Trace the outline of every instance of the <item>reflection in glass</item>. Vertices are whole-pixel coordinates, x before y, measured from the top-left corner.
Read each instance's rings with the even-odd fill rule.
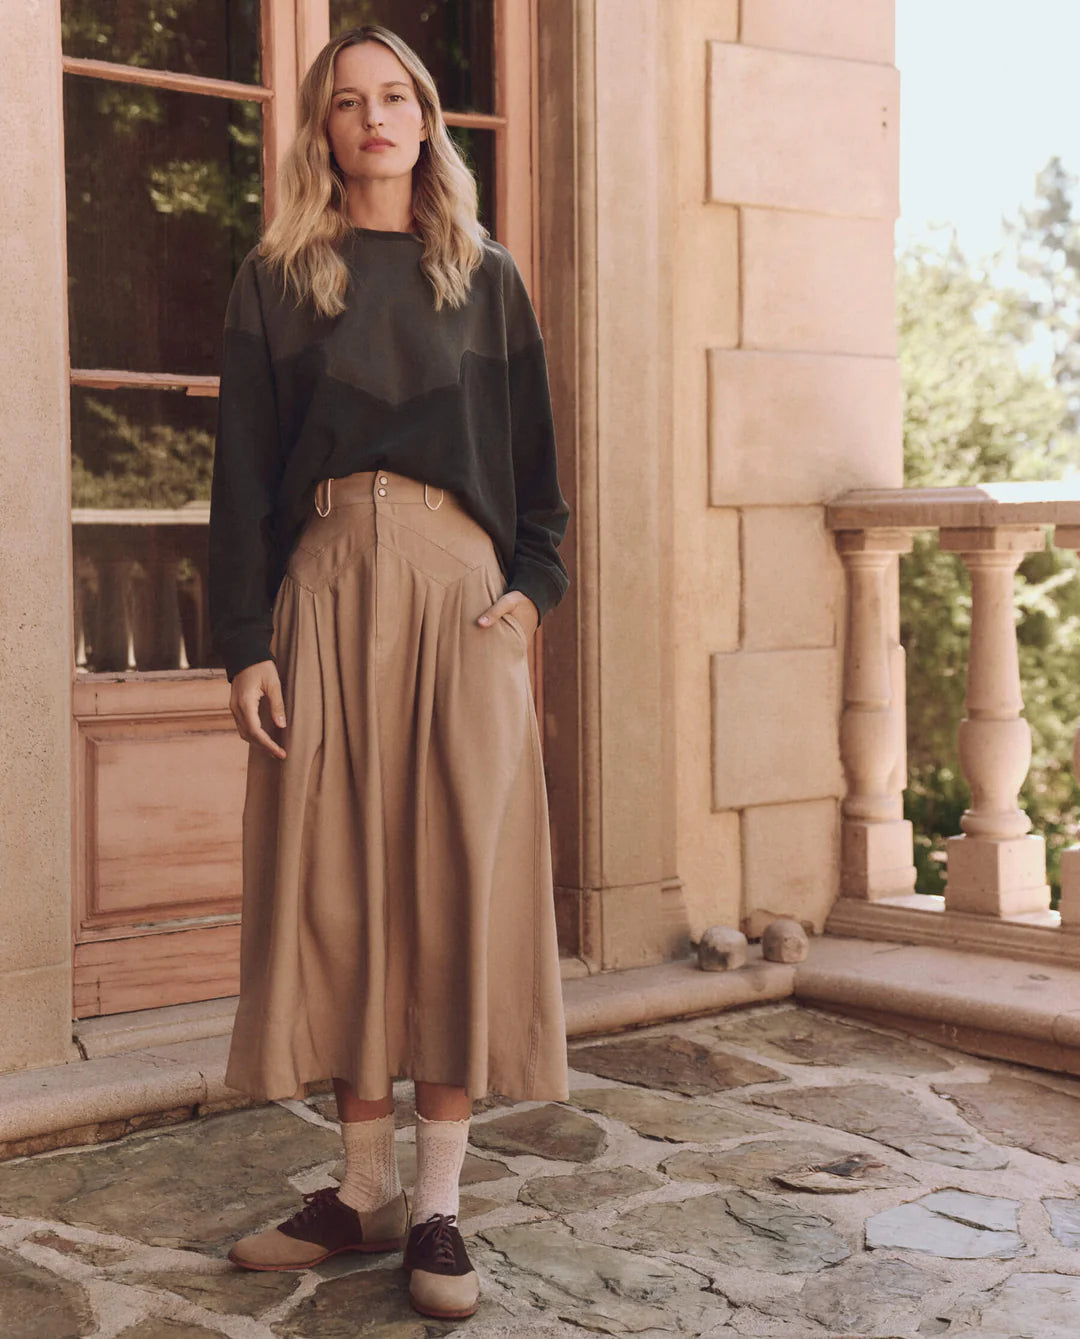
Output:
[[[72,75],[64,75],[70,340],[72,367],[217,374],[225,303],[240,260],[257,241],[261,224],[261,105]]]
[[[260,0],[61,0],[62,50],[67,55],[248,83],[260,83]]]
[[[494,208],[495,200],[495,135],[493,131],[451,126],[449,132],[461,151],[477,180],[479,197],[478,214],[481,223],[495,236]]]
[[[209,501],[217,404],[217,396],[191,396],[180,390],[154,390],[138,388],[107,390],[74,386],[71,392],[72,506],[78,508],[176,508],[192,501]]]
[[[76,666],[83,671],[169,670],[218,665],[210,649],[206,587],[209,496],[217,397],[191,397],[180,391],[72,388],[72,483]]]
[[[330,0],[330,34],[335,37],[342,29],[376,22],[392,30],[414,49],[433,75],[444,110],[494,112],[493,0]]]

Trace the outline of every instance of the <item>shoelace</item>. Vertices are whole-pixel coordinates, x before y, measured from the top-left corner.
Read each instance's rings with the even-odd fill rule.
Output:
[[[303,1227],[308,1225],[317,1219],[322,1212],[329,1206],[330,1201],[336,1198],[338,1188],[333,1186],[326,1186],[311,1192],[304,1192],[303,1197],[306,1206],[298,1211],[290,1221],[291,1225]]]
[[[454,1236],[451,1230],[456,1218],[455,1214],[444,1215],[436,1213],[430,1216],[420,1227],[416,1240],[418,1247],[430,1238],[435,1261],[440,1264],[449,1266],[455,1264],[456,1258]]]

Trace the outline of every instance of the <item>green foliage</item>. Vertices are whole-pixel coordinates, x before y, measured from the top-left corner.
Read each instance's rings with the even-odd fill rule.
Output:
[[[1075,470],[1080,459],[1070,359],[1060,358],[1051,372],[1031,367],[1024,356],[1035,331],[1049,321],[1048,299],[997,284],[973,270],[953,238],[942,252],[918,244],[897,261],[897,312],[905,406],[904,441],[906,486],[952,486],[1018,479],[1055,479]],[[969,797],[957,756],[957,725],[962,717],[971,609],[968,577],[959,558],[938,552],[934,536],[917,535],[912,555],[901,562],[901,638],[906,648],[908,685],[908,783],[904,812],[914,823],[919,892],[942,892],[944,839],[957,833]],[[1026,716],[1032,727],[1034,759],[1019,800],[1047,842],[1049,873],[1056,904],[1060,850],[1073,842],[1079,796],[1071,765],[1071,748],[1080,712],[1080,587],[1075,554],[1052,549],[1025,557],[1016,578],[1017,627]],[[1048,219],[1029,216],[1023,243],[1030,275],[1041,265],[1054,269],[1060,325],[1068,326],[1056,238],[1062,238],[1060,190],[1054,214],[1056,233],[1041,232]],[[1071,269],[1070,300],[1080,298],[1080,279]],[[1051,184],[1060,189],[1061,174],[1054,170]]]
[[[72,456],[72,503],[73,507],[102,508],[146,507],[176,508],[192,500],[209,499],[213,458],[213,433],[193,428],[182,430],[159,423],[140,424],[95,397],[89,397],[85,407],[93,425],[87,434],[93,449],[93,471],[78,454]]]

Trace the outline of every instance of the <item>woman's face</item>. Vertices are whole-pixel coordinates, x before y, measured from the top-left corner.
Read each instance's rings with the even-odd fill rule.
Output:
[[[394,53],[380,41],[369,41],[346,46],[335,56],[333,93],[327,127],[328,139],[336,161],[347,178],[391,178],[410,173],[419,156],[420,141],[427,137],[422,111],[411,77]],[[384,147],[364,147],[374,140],[391,141]]]

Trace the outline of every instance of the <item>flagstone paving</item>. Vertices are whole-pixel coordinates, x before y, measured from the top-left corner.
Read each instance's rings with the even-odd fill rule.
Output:
[[[580,1339],[583,1333],[655,1339],[921,1339],[937,1335],[992,1339],[1078,1339],[1080,1328],[1080,1082],[1020,1066],[988,1061],[785,1001],[572,1045],[570,1101],[514,1103],[494,1095],[476,1104],[460,1194],[462,1226],[484,1285],[480,1310],[467,1321],[437,1322],[412,1312],[399,1255],[339,1256],[306,1273],[258,1273],[233,1268],[224,1257],[234,1238],[279,1221],[299,1207],[301,1193],[338,1180],[344,1170],[332,1094],[227,1112],[97,1145],[0,1162],[0,1337],[8,1339],[425,1339],[456,1333],[478,1339]],[[415,1177],[415,1117],[411,1084],[396,1084],[399,1165],[407,1188]]]

